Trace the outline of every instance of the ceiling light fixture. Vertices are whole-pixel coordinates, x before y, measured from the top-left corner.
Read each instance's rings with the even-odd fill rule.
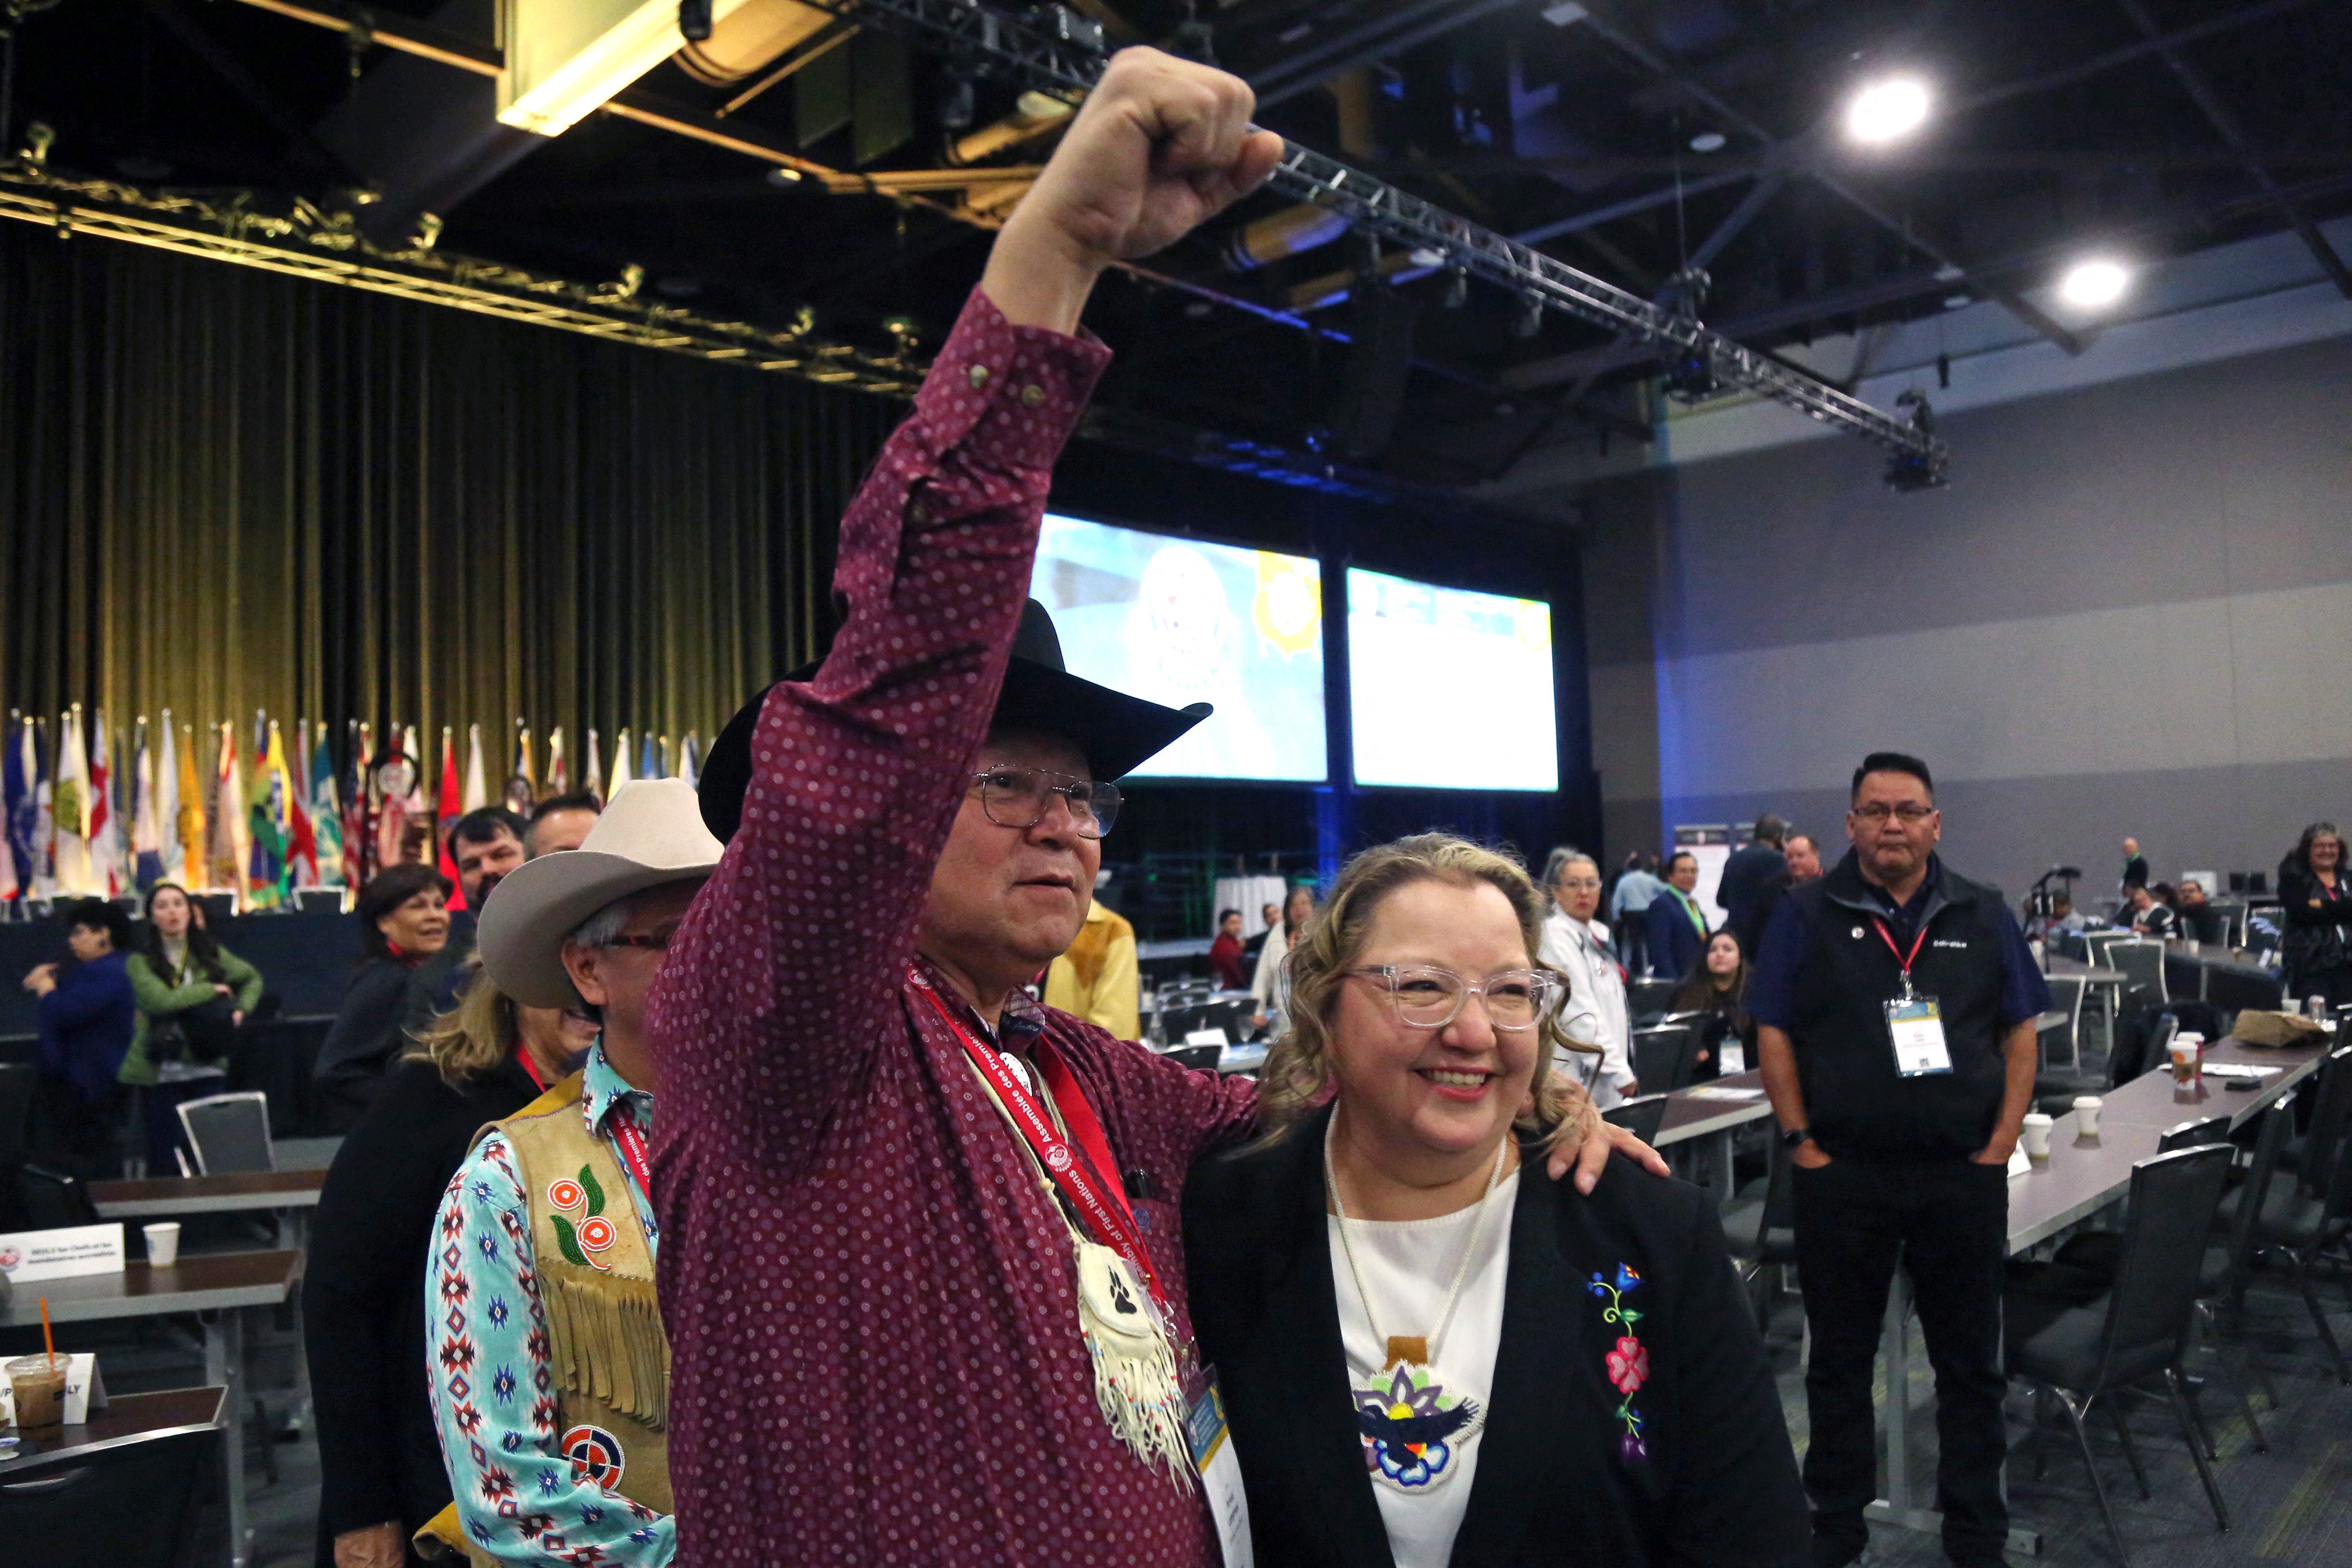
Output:
[[[1719,132],[1706,131],[1693,136],[1688,143],[1692,150],[1703,153],[1710,153],[1719,151],[1727,145],[1727,137]]]
[[[1926,86],[1913,78],[1895,78],[1870,84],[1856,95],[1848,109],[1846,129],[1852,139],[1870,144],[1895,140],[1916,129],[1927,118],[1931,101]]]
[[[2128,289],[2131,279],[2128,269],[2113,259],[2095,258],[2078,262],[2066,272],[2060,285],[2061,296],[2067,304],[2084,309],[2100,309],[2116,303]]]

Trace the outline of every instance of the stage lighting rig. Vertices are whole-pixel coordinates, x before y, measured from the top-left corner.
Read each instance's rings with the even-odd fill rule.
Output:
[[[1909,388],[1897,396],[1896,406],[1908,414],[1910,426],[1922,437],[1924,451],[1897,450],[1893,456],[1884,477],[1886,485],[1903,494],[1940,487],[1948,483],[1948,450],[1935,437],[1936,419],[1926,393],[1916,388]]]

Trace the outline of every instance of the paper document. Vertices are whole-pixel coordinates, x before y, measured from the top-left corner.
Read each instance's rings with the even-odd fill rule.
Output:
[[[1766,1091],[1759,1086],[1746,1086],[1708,1084],[1693,1088],[1685,1091],[1691,1098],[1716,1100],[1748,1101],[1761,1098]]]

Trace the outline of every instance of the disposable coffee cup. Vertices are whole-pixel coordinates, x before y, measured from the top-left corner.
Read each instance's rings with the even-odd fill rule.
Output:
[[[17,1426],[26,1432],[54,1429],[63,1425],[63,1401],[69,1363],[67,1357],[35,1354],[10,1360],[4,1368],[11,1384]]]
[[[180,1240],[181,1226],[179,1222],[165,1221],[146,1224],[143,1228],[149,1264],[155,1268],[169,1268],[174,1266]]]
[[[2300,999],[2290,996],[2283,997],[2281,1004],[2281,1011],[2286,1016],[2301,1016],[2303,1005]]]
[[[2326,996],[2315,994],[2308,998],[2305,1005],[2305,1015],[2315,1019],[2324,1018],[2329,1009]]]
[[[2030,1158],[2038,1160],[2048,1159],[2053,1119],[2046,1114],[2034,1111],[2024,1118],[2021,1131],[2021,1141]]]
[[[2078,1137],[2092,1138],[2098,1136],[2103,1100],[2099,1096],[2080,1096],[2073,1102],[2078,1121]]]

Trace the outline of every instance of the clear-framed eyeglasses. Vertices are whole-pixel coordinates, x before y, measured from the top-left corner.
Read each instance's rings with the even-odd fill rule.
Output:
[[[1490,1024],[1497,1029],[1517,1031],[1533,1027],[1551,1013],[1561,994],[1557,976],[1533,970],[1507,970],[1491,974],[1482,983],[1474,983],[1451,971],[1440,967],[1378,965],[1349,970],[1349,974],[1383,982],[1398,1020],[1410,1027],[1441,1029],[1457,1018],[1469,994],[1479,994]]]
[[[1914,802],[1905,802],[1892,805],[1883,802],[1874,802],[1853,808],[1853,815],[1868,824],[1882,825],[1891,817],[1908,826],[1917,826],[1934,814],[1936,807]]]
[[[1123,796],[1115,785],[1038,769],[1006,766],[984,770],[971,775],[984,812],[993,824],[1024,831],[1043,822],[1051,810],[1054,797],[1059,795],[1067,806],[1078,837],[1097,840],[1108,834],[1116,820]]]

